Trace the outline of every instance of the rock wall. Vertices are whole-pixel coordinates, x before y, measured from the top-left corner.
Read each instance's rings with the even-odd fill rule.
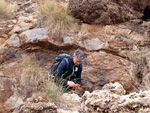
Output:
[[[145,15],[143,14],[145,9],[147,5],[150,5],[150,4],[149,0],[129,0],[93,0],[70,0],[69,3],[69,7],[72,11],[75,17],[81,20],[86,23],[93,24],[104,24],[102,25],[111,24],[116,24],[127,21],[132,19],[139,18],[140,18]]]
[[[27,1],[25,2],[18,2],[16,6],[17,10],[16,17],[18,19],[11,20],[10,29],[7,28],[9,22],[5,24],[0,31],[2,37],[0,37],[0,44],[0,82],[3,84],[0,84],[0,101],[5,102],[14,94],[16,88],[17,90],[18,88],[19,94],[25,94],[26,98],[30,96],[31,92],[37,86],[42,87],[39,85],[43,84],[43,79],[47,79],[47,76],[51,65],[54,61],[56,56],[60,53],[66,53],[73,54],[74,50],[78,48],[82,49],[85,53],[87,58],[84,63],[82,76],[82,80],[81,95],[87,90],[91,92],[94,90],[101,89],[106,84],[110,82],[119,82],[122,84],[126,91],[130,92],[133,91],[138,90],[143,78],[148,75],[150,67],[150,46],[149,48],[150,40],[149,41],[150,33],[150,21],[144,21],[140,19],[135,19],[122,24],[101,26],[94,26],[86,24],[82,24],[75,30],[68,33],[63,39],[58,41],[51,39],[47,32],[46,28],[39,28],[38,24],[40,23],[37,15],[33,13],[37,6],[35,2]],[[96,0],[80,1],[82,9],[86,9],[85,16],[92,15],[89,19],[83,21],[95,22],[98,20],[90,20],[90,18],[97,19],[101,16],[106,16],[100,21],[105,24],[108,22],[112,23],[124,21],[132,17],[136,18],[137,15],[141,17],[142,13],[147,2],[146,0],[141,3],[141,1],[130,1],[126,2],[122,0],[118,1],[102,0],[100,1]],[[36,72],[34,72],[28,75],[26,71],[30,66],[31,68],[32,61],[35,61],[35,70],[40,70],[39,74],[32,74]],[[95,12],[93,10],[89,11],[90,7],[89,3],[99,6],[92,7],[95,8],[102,8]],[[107,14],[99,15],[99,10],[109,14],[108,18],[112,15],[113,22],[111,19],[107,20]],[[70,1],[71,4],[75,2],[78,4],[79,0],[75,1]],[[123,12],[121,14],[121,11],[127,11],[131,13]],[[34,86],[34,88],[29,88],[29,86]],[[84,6],[89,5],[88,9]],[[121,8],[124,8],[128,10],[122,10]],[[41,75],[36,77],[32,75]],[[100,2],[102,7],[99,7]],[[82,10],[79,12],[83,13]],[[31,59],[29,61],[28,57]],[[28,68],[25,68],[26,65]],[[95,3],[99,2],[99,4]]]

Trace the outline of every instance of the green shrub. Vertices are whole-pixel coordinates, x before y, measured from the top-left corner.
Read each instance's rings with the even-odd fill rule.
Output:
[[[75,21],[73,17],[71,16],[69,10],[68,12],[67,7],[59,3],[54,0],[46,0],[44,3],[40,4],[39,5],[39,15],[42,17],[43,21],[48,29],[51,36],[52,34],[52,37],[60,37],[66,34],[68,30],[70,30],[74,28],[75,26],[74,21]]]

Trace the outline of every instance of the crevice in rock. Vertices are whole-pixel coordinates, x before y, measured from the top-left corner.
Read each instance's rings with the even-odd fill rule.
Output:
[[[142,19],[145,20],[150,19],[150,6],[147,5],[144,12],[144,15]]]
[[[83,48],[75,44],[71,45],[58,46],[49,42],[43,41],[41,42],[35,43],[31,43],[25,44],[21,46],[22,49],[32,52],[40,51],[44,49],[49,51],[58,52],[64,50],[64,51],[78,49],[79,48],[83,50],[85,50],[85,48]]]
[[[119,55],[118,52],[113,51],[106,49],[102,49],[96,52],[98,52],[103,51],[101,52],[105,52],[109,54],[113,54],[112,55],[120,57],[130,61],[130,62],[133,62],[129,60],[127,57]]]

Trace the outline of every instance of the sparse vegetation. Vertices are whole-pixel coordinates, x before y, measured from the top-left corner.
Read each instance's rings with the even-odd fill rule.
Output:
[[[22,64],[22,71],[20,80],[21,90],[22,92],[25,96],[31,93],[31,92],[35,92],[39,93],[43,96],[48,97],[46,98],[50,100],[51,101],[56,102],[59,98],[64,92],[64,90],[61,84],[61,83],[56,85],[54,82],[54,79],[48,78],[48,75],[43,75],[41,71],[41,69],[37,61],[36,61],[34,56],[29,56],[29,57],[25,59],[25,60]]]
[[[2,19],[6,18],[10,16],[14,9],[14,6],[4,0],[0,0],[0,19]]]
[[[74,28],[75,24],[74,25],[75,21],[74,18],[69,14],[71,14],[70,11],[68,11],[66,6],[62,5],[60,2],[56,2],[56,0],[45,0],[45,2],[43,2],[40,4],[39,5],[39,14],[45,24],[45,25],[48,29],[49,32],[52,37],[60,37],[66,34],[68,30],[70,30]]]
[[[32,56],[33,57],[29,57],[23,62],[22,66],[22,70],[20,82],[21,86],[23,90],[22,90],[24,94],[27,94],[33,91],[42,91],[44,87],[44,74],[43,76],[40,70],[40,68],[37,62],[36,62],[34,57]]]
[[[59,97],[63,95],[64,91],[63,86],[61,84],[57,84],[57,86],[54,82],[54,79],[50,78],[49,78],[46,83],[45,86],[45,91],[47,99],[49,99],[54,102],[56,102],[59,98]]]

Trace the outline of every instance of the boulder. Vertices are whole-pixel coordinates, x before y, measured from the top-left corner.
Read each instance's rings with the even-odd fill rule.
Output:
[[[149,0],[131,0],[133,1],[127,0],[91,0],[70,0],[69,3],[69,8],[73,13],[75,17],[81,20],[86,23],[93,24],[104,24],[102,25],[111,24],[117,24],[121,22],[123,22],[136,18],[140,18],[145,15],[143,13],[147,5],[150,5],[150,4]]]
[[[64,93],[59,99],[56,103],[56,105],[57,105],[59,109],[58,110],[59,112],[57,113],[62,113],[64,112],[62,111],[66,111],[66,113],[68,112],[69,113],[70,110],[70,113],[78,113],[78,112],[80,109],[81,102],[81,98],[76,94],[74,94]],[[61,110],[62,112],[60,112]]]
[[[47,101],[40,96],[38,96],[35,94],[30,98],[22,105],[21,105],[15,109],[13,113],[17,113],[15,112],[20,113],[40,113],[38,112],[45,113],[57,113],[57,106],[53,103]]]
[[[118,94],[117,90],[120,90],[120,88],[116,88],[116,87],[113,89],[117,91],[116,92],[112,92],[113,88],[109,89],[97,90],[90,93],[87,90],[82,97],[81,111],[84,113],[101,113],[106,112],[113,113],[117,112],[118,113],[148,113],[150,110],[150,91],[146,91],[137,93],[134,92],[129,94],[130,95],[122,95]],[[108,86],[114,85],[111,87],[114,87],[114,86],[119,84],[117,83],[113,84],[115,85],[111,84]]]
[[[17,34],[13,34],[5,43],[5,46],[12,47],[19,47],[20,46],[19,37],[18,38]]]
[[[42,28],[36,28],[38,29],[28,30],[26,31],[21,34],[21,40],[20,38],[21,42],[22,45],[29,43],[36,43],[42,41],[40,42],[44,41],[48,41],[48,33],[46,29]]]
[[[101,89],[106,90],[110,90],[110,92],[120,95],[124,95],[125,93],[125,91],[123,87],[120,83],[116,82],[115,83],[111,83],[104,85],[105,86]]]
[[[86,67],[84,67],[82,77],[83,79],[82,84],[83,82],[83,87],[86,87],[85,90],[92,91],[97,89],[101,89],[106,83],[111,82],[116,82],[116,81],[120,82],[127,91],[131,91],[133,88],[134,85],[136,88],[139,83],[138,79],[136,76],[136,65],[133,63],[121,57],[117,56],[114,55],[109,53],[103,52],[93,52],[88,56],[86,60],[88,61]]]

